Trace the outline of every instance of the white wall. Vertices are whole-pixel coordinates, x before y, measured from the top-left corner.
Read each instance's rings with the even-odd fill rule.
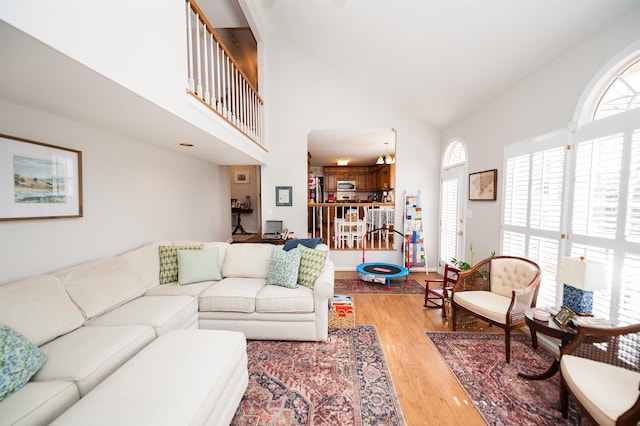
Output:
[[[402,230],[403,191],[420,192],[423,199],[428,262],[431,266],[435,264],[436,256],[439,185],[439,167],[440,135],[438,131],[384,99],[373,95],[365,88],[358,86],[358,82],[346,79],[328,66],[274,34],[268,34],[266,38],[266,51],[261,55],[260,72],[262,77],[260,85],[265,89],[264,97],[267,101],[266,136],[270,151],[268,164],[262,168],[263,219],[282,219],[287,227],[298,235],[307,235],[307,136],[310,131],[320,129],[360,128],[397,128],[396,199],[396,225]],[[353,268],[361,263],[362,252],[332,252],[332,258],[338,267]],[[293,207],[275,207],[275,186],[293,186]],[[403,263],[400,251],[367,253],[367,260],[384,260]]]
[[[260,162],[266,158],[265,151],[185,92],[188,86],[186,7],[184,0],[76,1],[2,0],[0,18],[15,27],[99,73],[223,141]]]
[[[216,166],[64,119],[9,103],[0,101],[0,133],[79,150],[83,156],[84,218],[17,221],[0,221],[0,284],[66,267],[106,256],[115,255],[150,242],[165,239],[225,240],[230,237],[230,205],[219,201],[229,199],[229,168]]]
[[[441,145],[443,149],[451,139],[460,138],[466,142],[469,150],[469,173],[498,168],[498,202],[467,202],[467,208],[472,211],[472,218],[467,220],[466,244],[473,243],[477,260],[486,257],[494,250],[499,254],[501,225],[504,146],[509,144],[542,135],[568,126],[574,120],[574,113],[583,91],[588,87],[591,80],[607,62],[628,46],[640,40],[640,7],[600,32],[593,35],[495,98],[484,106],[443,130]]]

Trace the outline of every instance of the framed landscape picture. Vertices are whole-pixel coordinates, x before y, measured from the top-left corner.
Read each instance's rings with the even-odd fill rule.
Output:
[[[249,176],[249,171],[238,171],[234,172],[234,183],[239,184],[248,184],[250,183]]]
[[[493,169],[485,171],[469,174],[469,200],[474,201],[485,200],[496,201],[497,173],[497,169]]]
[[[82,195],[82,151],[65,148],[6,135],[0,135],[0,220],[13,220],[71,218],[83,216]]]

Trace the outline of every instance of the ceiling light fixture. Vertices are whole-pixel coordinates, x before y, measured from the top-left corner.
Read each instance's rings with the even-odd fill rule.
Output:
[[[181,143],[178,145],[185,147],[193,147],[194,145],[190,143]]]
[[[347,166],[349,162],[350,159],[348,158],[338,158],[337,161],[337,165],[340,166]]]
[[[385,142],[385,153],[380,155],[377,160],[376,163],[377,165],[386,164],[391,164],[395,163],[395,158],[393,154],[388,152],[388,148],[389,142]]]

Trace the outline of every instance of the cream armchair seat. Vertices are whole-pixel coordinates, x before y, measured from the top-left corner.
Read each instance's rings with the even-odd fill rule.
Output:
[[[495,256],[481,261],[468,271],[461,272],[452,292],[452,304],[453,328],[455,332],[460,313],[467,313],[484,320],[505,330],[505,341],[506,363],[510,362],[510,334],[512,330],[525,326],[524,311],[528,308],[535,306],[541,273],[540,267],[536,263],[524,258],[509,256]]]
[[[562,349],[560,364],[561,379],[560,406],[564,418],[568,416],[568,398],[570,393],[587,415],[599,425],[637,425],[640,421],[640,324],[621,327],[594,327],[580,326],[576,338]]]

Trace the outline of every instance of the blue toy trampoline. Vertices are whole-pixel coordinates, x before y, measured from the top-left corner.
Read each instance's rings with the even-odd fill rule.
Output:
[[[402,236],[407,244],[409,240],[401,233],[397,231],[384,228],[378,228],[366,233],[363,237],[363,250],[362,263],[356,267],[359,275],[359,284],[362,284],[362,280],[374,282],[386,283],[386,290],[390,292],[391,279],[405,277],[405,282],[408,282],[409,270],[410,265],[404,266],[389,263],[379,262],[365,263],[365,241],[369,234],[375,232],[383,231],[387,232],[392,231]],[[405,261],[408,261],[408,257],[405,255]]]

